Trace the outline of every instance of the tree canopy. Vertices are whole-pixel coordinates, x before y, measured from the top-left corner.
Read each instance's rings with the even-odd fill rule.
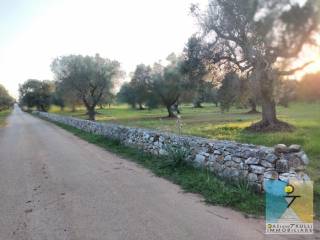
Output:
[[[187,82],[185,74],[181,71],[182,63],[181,59],[174,54],[170,54],[167,59],[170,63],[166,66],[164,66],[159,63],[155,63],[152,70],[151,83],[152,93],[158,96],[159,100],[160,100],[161,104],[165,106],[168,112],[168,117],[175,117],[173,110],[174,105],[178,104],[179,99],[186,87]]]
[[[201,107],[201,103],[205,101],[204,95],[206,86],[207,85],[204,78],[207,75],[208,71],[207,67],[203,59],[202,53],[203,49],[201,43],[201,38],[196,35],[192,35],[188,40],[187,44],[183,51],[182,59],[182,64],[181,69],[182,73],[186,75],[189,90],[190,89],[194,89],[193,94],[193,101],[194,107]]]
[[[116,81],[121,75],[122,73],[119,62],[104,58],[102,58],[97,53],[94,57],[78,55],[72,55],[60,57],[55,59],[52,64],[51,67],[57,82],[64,86],[65,88],[72,89],[83,103],[86,108],[90,120],[95,120],[95,107],[102,99],[109,95],[110,95]]]
[[[143,64],[139,65],[138,64],[134,72],[130,83],[132,87],[133,92],[134,90],[136,104],[138,104],[140,110],[144,109],[143,108],[143,104],[147,101],[149,95],[149,91],[151,78],[151,67]]]
[[[34,79],[29,79],[21,85],[20,85],[19,89],[20,95],[20,104],[29,108],[35,107],[38,109],[36,110],[44,111],[48,111],[52,100],[52,95],[54,91],[54,85],[52,81],[48,81],[46,80],[42,81]]]

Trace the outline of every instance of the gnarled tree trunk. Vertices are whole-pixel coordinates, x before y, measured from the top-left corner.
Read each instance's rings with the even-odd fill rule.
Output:
[[[172,111],[174,111],[178,114],[182,113],[181,112],[179,108],[179,103],[177,102],[173,104],[171,108],[174,110]]]
[[[279,120],[277,119],[276,114],[276,107],[275,100],[267,97],[262,97],[262,121],[263,125],[272,125],[270,126],[277,124]]]
[[[171,118],[175,118],[176,116],[173,111],[172,106],[173,105],[166,105],[166,106],[168,113],[168,117]]]
[[[260,79],[255,79],[259,81],[259,89],[261,94],[262,116],[262,120],[250,126],[249,129],[255,131],[288,131],[293,129],[293,126],[285,122],[283,122],[277,119],[276,110],[276,104],[274,96],[274,78],[279,77],[270,70],[262,69],[256,76],[260,77]]]

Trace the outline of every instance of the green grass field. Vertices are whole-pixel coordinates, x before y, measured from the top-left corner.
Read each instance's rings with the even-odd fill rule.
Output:
[[[268,146],[272,146],[279,143],[290,144],[300,144],[310,158],[310,162],[307,171],[315,183],[314,185],[316,197],[317,216],[320,212],[320,114],[320,103],[292,103],[288,108],[278,107],[278,117],[283,120],[293,124],[297,129],[293,132],[263,133],[255,133],[247,132],[245,128],[260,118],[259,114],[254,115],[245,113],[247,109],[237,109],[233,108],[229,112],[221,113],[220,109],[212,105],[205,105],[205,107],[197,110],[190,105],[183,105],[181,108],[182,134],[200,136],[215,139],[225,139]],[[138,127],[151,128],[163,131],[178,132],[177,120],[166,118],[167,113],[165,109],[145,110],[141,111],[132,109],[125,105],[117,105],[110,108],[98,109],[97,121],[109,122]],[[61,114],[84,118],[88,118],[85,114],[85,109],[81,108],[75,112],[71,112],[67,109],[61,113],[58,108],[54,107],[50,111]]]
[[[4,111],[0,111],[0,127],[1,127],[5,126],[6,122],[7,121],[5,121],[7,117],[11,112],[11,110],[2,110]]]

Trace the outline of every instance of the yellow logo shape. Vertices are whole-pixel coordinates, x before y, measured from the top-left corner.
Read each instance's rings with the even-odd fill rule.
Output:
[[[293,186],[289,185],[285,187],[284,191],[287,193],[292,193],[294,190]]]

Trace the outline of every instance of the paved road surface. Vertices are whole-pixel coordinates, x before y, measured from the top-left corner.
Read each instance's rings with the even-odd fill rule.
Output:
[[[154,176],[147,170],[142,168],[131,162],[121,158],[84,141],[48,122],[41,120],[22,112],[17,107],[9,118],[7,127],[0,129],[0,240],[70,240],[123,240],[127,239],[138,240],[151,240],[155,239],[172,240],[182,240],[193,239],[197,240],[224,239],[232,240],[241,239],[249,240],[267,239],[263,233],[263,220],[246,219],[241,214],[226,208],[205,205],[198,196],[184,193],[175,185],[163,179]]]

